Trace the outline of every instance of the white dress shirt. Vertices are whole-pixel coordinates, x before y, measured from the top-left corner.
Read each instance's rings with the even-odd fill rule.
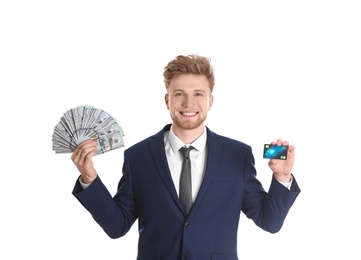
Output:
[[[194,204],[194,202],[199,190],[203,180],[204,176],[207,154],[206,143],[207,137],[207,133],[205,127],[202,135],[195,140],[192,144],[184,144],[174,133],[171,126],[170,131],[166,132],[164,136],[165,148],[166,155],[169,167],[174,184],[176,190],[179,196],[179,186],[183,157],[179,149],[184,146],[188,146],[192,145],[195,149],[190,151],[191,167],[192,193],[192,200]]]

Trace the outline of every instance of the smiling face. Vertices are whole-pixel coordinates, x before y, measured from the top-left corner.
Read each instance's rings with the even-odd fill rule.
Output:
[[[201,134],[204,128],[204,121],[206,120],[208,112],[213,104],[213,99],[207,78],[201,75],[187,74],[181,74],[171,80],[166,92],[165,99],[166,104],[173,122],[173,130],[176,134],[185,131],[192,130],[193,132]]]

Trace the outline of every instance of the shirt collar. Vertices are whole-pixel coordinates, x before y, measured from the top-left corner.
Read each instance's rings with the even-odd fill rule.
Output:
[[[186,146],[192,145],[194,148],[200,152],[202,153],[206,146],[207,134],[206,128],[204,125],[204,130],[202,134],[191,144],[186,144],[184,143],[175,135],[171,126],[168,137],[169,139],[170,145],[174,153],[177,153],[181,147]]]

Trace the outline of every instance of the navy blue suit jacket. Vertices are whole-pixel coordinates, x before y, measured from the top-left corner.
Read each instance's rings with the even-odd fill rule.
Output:
[[[73,194],[91,214],[95,220],[111,238],[117,238],[126,234],[137,219],[139,232],[138,260],[174,260],[179,259],[214,260],[237,260],[237,232],[241,211],[258,226],[268,232],[274,233],[279,231],[283,224],[289,210],[300,191],[295,178],[290,190],[285,187],[273,178],[267,193],[256,177],[256,171],[251,147],[243,143],[214,133],[207,128],[207,135],[208,155],[204,179],[196,199],[188,216],[184,212],[172,180],[167,162],[164,146],[164,131],[171,129],[169,124],[158,133],[132,146],[124,151],[123,176],[119,182],[117,194],[113,198],[98,176],[95,181],[84,191],[79,182],[75,184]]]

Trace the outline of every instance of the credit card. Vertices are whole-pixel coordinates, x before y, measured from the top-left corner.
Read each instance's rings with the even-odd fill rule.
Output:
[[[285,160],[287,159],[288,145],[283,145],[279,146],[270,144],[264,144],[263,158],[268,159],[276,159]]]

